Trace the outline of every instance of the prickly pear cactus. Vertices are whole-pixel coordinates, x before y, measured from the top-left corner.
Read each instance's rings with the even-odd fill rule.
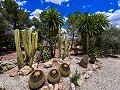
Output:
[[[43,86],[46,80],[44,73],[40,70],[37,70],[35,71],[31,74],[28,82],[29,88],[35,90]]]

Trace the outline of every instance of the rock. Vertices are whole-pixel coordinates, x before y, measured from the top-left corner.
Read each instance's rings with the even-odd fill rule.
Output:
[[[52,63],[53,65],[52,61],[47,61],[49,62],[44,63],[43,67],[45,68],[49,68],[52,67]]]
[[[64,87],[60,90],[69,90],[71,86],[71,83],[67,82],[63,82],[65,83],[62,83],[62,87]]]
[[[54,90],[54,88],[52,84],[49,84],[49,90]]]
[[[79,80],[77,82],[79,86],[81,86],[85,83],[84,82],[85,77],[83,76],[81,76]]]
[[[59,83],[59,90],[62,90],[63,86],[63,83]]]
[[[85,79],[88,79],[91,75],[93,71],[87,71],[84,75]]]
[[[54,90],[59,90],[59,85],[57,84],[55,84],[55,86]]]
[[[81,67],[86,68],[88,67],[89,60],[89,56],[86,54],[85,56],[84,54],[79,64]]]
[[[49,90],[48,86],[44,86],[39,90]]]
[[[69,58],[65,58],[64,60],[66,64],[67,63],[69,66],[70,64],[70,59]]]
[[[94,61],[98,61],[97,60],[95,56],[91,56],[89,62],[89,63],[94,64],[96,62]]]
[[[75,90],[75,86],[72,82],[71,84],[71,89],[74,90]]]
[[[20,68],[20,73],[24,74],[22,75],[27,75],[33,70],[28,66],[24,66],[21,70]]]
[[[18,75],[19,68],[17,67],[12,68],[14,69],[9,70],[9,72],[8,72],[10,77],[13,77]]]
[[[33,69],[36,70],[37,70],[38,64],[39,63],[34,63],[32,66]]]

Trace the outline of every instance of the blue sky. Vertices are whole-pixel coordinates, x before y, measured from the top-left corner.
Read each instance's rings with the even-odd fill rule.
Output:
[[[57,8],[65,18],[66,20],[68,15],[68,14],[78,10],[82,12],[90,11],[88,12],[93,13],[97,12],[101,13],[104,13],[109,16],[108,19],[112,24],[118,27],[120,27],[120,0],[25,0],[27,1],[23,0],[16,0],[16,1],[19,5],[21,7],[26,9],[31,12],[31,16],[30,18],[34,17],[38,18],[39,14],[44,10],[50,6],[53,6]]]

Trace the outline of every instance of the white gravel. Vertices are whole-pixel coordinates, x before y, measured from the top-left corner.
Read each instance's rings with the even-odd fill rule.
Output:
[[[98,70],[92,73],[92,75],[86,82],[86,84],[85,82],[81,88],[80,86],[80,90],[120,90],[120,59],[106,58],[102,58],[98,59],[102,62],[102,66],[101,70]]]
[[[99,59],[102,63],[102,68],[99,70],[93,72],[91,77],[85,81],[85,82],[80,88],[80,90],[120,90],[120,59],[106,58],[99,58],[98,61]],[[11,77],[10,78],[7,72],[3,73],[5,74],[0,74],[0,87],[4,87],[8,90],[29,90],[28,83],[28,81],[29,75],[25,76],[21,76]],[[76,64],[79,60],[80,62],[81,57],[72,56],[72,59],[70,63],[71,63],[70,68],[71,66],[71,72],[72,74],[70,76],[74,73],[76,68],[81,72],[80,73],[86,70],[87,69],[84,69],[77,64]],[[45,73],[46,75],[47,73],[50,69],[47,69],[41,68]]]

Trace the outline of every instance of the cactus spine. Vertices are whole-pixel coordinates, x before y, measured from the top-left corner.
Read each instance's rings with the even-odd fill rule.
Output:
[[[29,65],[31,67],[33,62],[34,56],[36,52],[37,48],[38,38],[38,33],[37,32],[33,33],[31,32],[33,31],[27,30],[22,30],[22,40],[25,52],[25,58],[22,57],[22,54],[20,44],[20,34],[18,29],[17,29],[14,31],[15,35],[15,39],[16,47],[18,58],[18,60],[21,60],[18,62],[21,62],[23,66],[24,61],[25,59],[25,64]]]

